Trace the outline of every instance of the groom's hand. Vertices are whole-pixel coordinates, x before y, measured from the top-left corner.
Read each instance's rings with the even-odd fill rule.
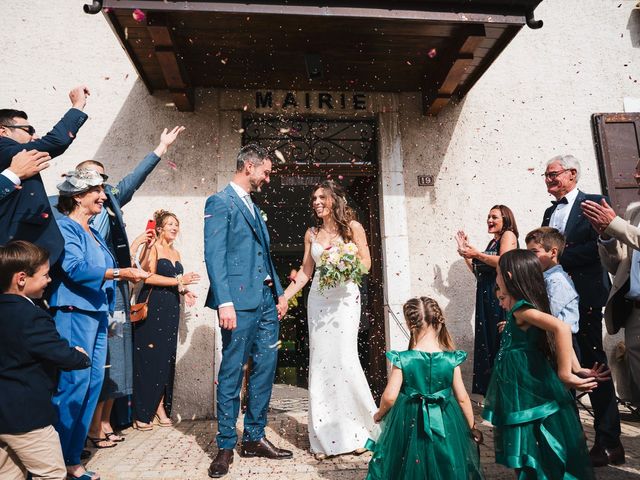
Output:
[[[229,330],[232,330],[236,328],[237,324],[236,314],[234,306],[231,305],[229,306],[220,307],[218,310],[219,323],[221,328]]]
[[[276,307],[278,312],[278,319],[281,320],[285,316],[288,309],[288,302],[285,297],[284,295],[283,295],[278,298],[278,303]]]

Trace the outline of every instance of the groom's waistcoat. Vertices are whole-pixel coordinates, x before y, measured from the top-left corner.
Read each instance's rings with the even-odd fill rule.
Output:
[[[265,223],[254,206],[255,218],[246,205],[238,196],[230,185],[223,190],[208,198],[205,207],[204,232],[205,258],[210,284],[206,305],[211,308],[216,308],[221,304],[232,302],[236,310],[252,310],[258,308],[262,300],[262,290],[265,278],[269,276],[273,279],[275,292],[279,297],[283,292],[269,253],[269,236]]]

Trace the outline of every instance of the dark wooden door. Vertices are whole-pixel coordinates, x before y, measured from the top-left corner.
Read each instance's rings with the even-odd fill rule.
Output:
[[[640,113],[608,113],[592,115],[592,122],[601,183],[603,191],[609,196],[612,206],[619,215],[623,215],[629,203],[640,200],[638,193],[638,186],[633,177],[636,166],[640,160]]]
[[[360,325],[359,342],[360,359],[374,394],[378,398],[386,384],[385,335],[382,284],[382,253],[380,232],[377,170],[375,144],[375,124],[371,121],[334,121],[319,119],[279,119],[252,117],[245,118],[243,143],[259,143],[273,153],[274,162],[272,180],[256,198],[256,202],[267,215],[272,247],[271,253],[284,286],[290,282],[286,278],[292,270],[301,266],[304,250],[304,233],[312,225],[310,195],[315,185],[328,178],[334,179],[345,188],[349,205],[354,209],[367,234],[372,256],[372,268],[361,289],[363,307]],[[308,371],[308,337],[306,307],[307,286],[295,307],[281,324],[281,344],[276,381],[306,387]]]

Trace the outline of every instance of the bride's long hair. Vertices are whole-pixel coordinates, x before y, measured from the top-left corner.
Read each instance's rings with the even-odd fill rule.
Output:
[[[339,234],[345,242],[349,242],[353,240],[353,232],[350,226],[351,221],[356,220],[356,216],[354,210],[347,205],[346,194],[344,188],[333,180],[325,180],[313,187],[310,197],[310,204],[312,211],[312,219],[316,227],[320,228],[324,221],[318,216],[313,208],[313,197],[315,192],[320,189],[323,189],[326,195],[330,197],[332,201],[331,214],[337,226]]]

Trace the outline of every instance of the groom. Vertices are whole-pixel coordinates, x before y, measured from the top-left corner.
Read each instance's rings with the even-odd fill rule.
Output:
[[[240,454],[249,457],[265,457],[275,459],[291,458],[293,452],[277,448],[265,438],[265,428],[278,355],[279,319],[285,315],[288,307],[269,252],[269,235],[259,209],[253,204],[250,193],[260,191],[263,184],[268,183],[272,165],[265,149],[250,143],[241,149],[237,157],[236,172],[232,181],[225,189],[208,198],[205,207],[204,239],[206,264],[210,283],[206,306],[217,310],[222,336],[222,361],[218,376],[217,399],[218,428],[217,443],[219,450],[208,471],[210,477],[219,478],[228,473],[237,441],[236,425],[240,404],[239,397],[244,367],[250,355],[254,359],[249,381],[248,402]]]

